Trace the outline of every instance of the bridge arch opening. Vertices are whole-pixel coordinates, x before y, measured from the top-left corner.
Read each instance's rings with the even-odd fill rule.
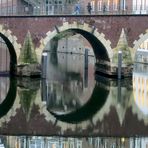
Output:
[[[148,31],[147,29],[145,34],[141,34],[139,35],[139,39],[135,41],[134,40],[134,45],[133,50],[134,48],[133,56],[134,62],[147,63],[148,63],[148,59],[147,61],[148,57]]]
[[[75,34],[79,34],[81,35],[89,42],[93,49],[96,59],[103,60],[110,62],[112,61],[113,53],[111,46],[111,42],[110,41],[105,39],[105,35],[103,33],[99,33],[95,27],[85,23],[83,24],[78,24],[78,22],[74,22],[71,24],[67,23],[69,22],[65,22],[62,24],[64,25],[59,27],[55,26],[55,30],[51,32],[47,32],[46,37],[39,42],[41,42],[40,47],[36,49],[39,61],[41,61],[41,57],[43,50],[47,50],[45,48],[48,46],[50,41],[58,36],[59,36],[66,32],[73,32]]]
[[[107,51],[103,44],[102,44],[100,40],[99,41],[95,35],[94,37],[94,34],[81,29],[69,29],[65,31],[69,32],[68,31],[75,33],[73,34],[79,34],[83,36],[90,44],[93,50],[94,54],[97,60],[98,59],[104,60],[106,61],[110,61]]]
[[[73,36],[74,35],[78,34],[80,35],[88,41],[91,46],[92,49],[96,58],[97,59],[106,61],[110,61],[110,60],[109,56],[105,47],[101,42],[101,41],[97,39],[98,38],[91,33],[80,29],[69,29],[67,30],[66,30],[62,32],[59,33],[52,38],[49,42],[50,42],[49,44],[51,44],[51,42],[52,41],[56,40],[60,39],[59,40],[66,37],[66,38],[70,37],[69,35]],[[48,46],[52,46],[54,45],[46,45]],[[61,34],[68,34],[64,36],[64,35]]]
[[[7,47],[6,50],[8,49],[9,53],[9,55],[5,55],[9,58],[10,56],[10,59],[5,58],[7,59],[4,60],[8,60],[10,64],[9,65],[9,70],[10,74],[14,74],[16,70],[16,68],[15,68],[17,64],[17,60],[15,50],[12,44],[9,40],[4,34],[0,33],[0,36],[4,42]],[[7,64],[7,61],[6,62]]]

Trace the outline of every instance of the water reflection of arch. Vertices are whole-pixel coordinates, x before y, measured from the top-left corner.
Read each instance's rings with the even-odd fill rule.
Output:
[[[62,115],[52,112],[54,111],[49,111],[52,115],[56,117],[56,119],[62,121],[70,123],[76,123],[81,122],[87,120],[85,119],[93,118],[93,116],[97,111],[101,109],[101,108],[104,104],[108,95],[108,92],[103,88],[99,86],[101,85],[96,84],[94,89],[90,98],[86,104],[80,108],[75,110],[70,113],[66,114],[62,114]],[[100,92],[97,92],[99,88]]]
[[[10,78],[10,86],[6,97],[2,103],[0,105],[0,118],[7,114],[13,105],[16,98],[16,93],[17,89],[16,88],[16,79],[14,78]]]
[[[148,115],[148,77],[147,73],[148,71],[148,67],[147,65],[138,63],[139,64],[135,64],[133,74],[133,97],[134,97],[131,102],[133,113],[138,115],[138,119],[141,120],[143,120],[145,124],[148,124],[148,117],[147,119]]]
[[[42,103],[44,102],[38,102],[41,100],[35,100],[38,101],[36,104],[40,104],[40,113],[45,115],[47,121],[50,121],[58,126],[60,126],[62,131],[64,131],[68,128],[70,128],[73,132],[76,128],[77,127],[81,127],[81,129],[87,129],[85,128],[91,125],[96,124],[97,124],[98,121],[102,121],[105,115],[109,113],[111,104],[112,104],[112,99],[108,99],[108,95],[111,94],[110,91],[110,83],[104,80],[102,80],[102,81],[95,84],[94,90],[91,96],[92,96],[92,99],[76,110],[74,110],[71,112],[66,113],[61,116],[58,116],[61,114],[56,114],[56,112],[48,112],[46,109],[46,105]],[[78,117],[77,113],[81,116],[83,116],[82,120]],[[71,118],[71,121],[67,122],[65,121],[69,118]],[[90,110],[93,106],[95,104],[94,109],[93,107],[92,111]],[[105,92],[104,95],[100,94],[104,92]],[[90,120],[89,117],[92,116],[92,117]],[[57,118],[55,117],[59,117],[59,121]],[[99,88],[101,90],[98,92]],[[100,101],[100,100],[102,100],[101,104]],[[72,117],[69,116],[73,115],[72,116]],[[75,123],[77,124],[74,124]]]

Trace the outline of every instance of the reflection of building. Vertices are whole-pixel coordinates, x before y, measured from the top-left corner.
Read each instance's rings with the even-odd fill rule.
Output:
[[[58,147],[63,148],[82,148],[82,141],[83,143],[82,139],[74,138],[64,138],[58,137],[60,138],[56,137],[58,138],[50,137],[44,137],[28,136],[22,136],[18,137],[14,136],[7,136],[7,145],[11,146],[11,148],[16,148],[14,147],[21,148],[28,148],[26,147],[31,148],[60,148]]]
[[[61,112],[59,113],[66,112],[67,112],[75,110],[77,108],[81,107],[80,99],[79,97],[82,92],[82,83],[75,80],[71,80],[70,82],[64,83],[49,83],[48,86],[48,92],[47,97],[48,95],[47,102],[47,109],[54,111]],[[76,86],[73,86],[74,85]]]
[[[9,66],[10,58],[9,51],[5,43],[2,39],[1,37],[0,39],[0,73],[8,73],[9,71]]]
[[[103,138],[98,137],[94,138],[71,138],[53,137],[48,137],[26,136],[22,136],[18,137],[14,136],[7,136],[6,141],[7,145],[11,146],[11,148],[15,147],[16,146],[17,148],[26,147],[26,146],[30,148],[37,148],[35,147],[44,148],[60,148],[83,148],[84,146],[87,148],[91,147],[95,148],[107,146],[105,147],[115,147],[117,146],[126,148],[127,147],[131,148],[130,147],[130,145],[133,144],[133,140],[131,143],[130,139],[120,138],[107,138],[101,137]],[[137,139],[140,141],[143,139]]]
[[[136,103],[138,107],[144,115],[148,115],[148,78],[146,70],[148,70],[148,67],[146,65],[142,64],[137,64],[135,68],[135,70],[133,74],[133,87],[134,97],[135,103]]]
[[[76,35],[71,37],[65,38],[61,38],[63,39],[59,40],[58,44],[58,48],[57,51],[60,52],[75,53],[80,54],[84,54],[86,48],[90,50],[88,50],[88,55],[90,55],[94,56],[94,52],[90,44],[89,43],[83,36],[79,35]]]
[[[148,138],[139,138],[141,139],[137,138],[131,138],[130,144],[130,148],[147,148],[148,146]]]
[[[89,63],[89,66],[87,70],[88,75],[87,78],[83,79],[84,67],[84,56],[82,55],[75,54],[57,53],[57,57],[58,65],[54,65],[50,63],[49,64],[50,69],[48,69],[47,81],[47,88],[43,90],[45,93],[44,94],[48,93],[47,96],[48,97],[45,96],[43,100],[46,100],[47,97],[47,101],[48,108],[56,110],[67,111],[71,111],[82,106],[83,105],[87,102],[92,92],[94,84],[94,75],[93,77],[94,72],[93,65],[95,63]],[[89,85],[85,89],[84,86],[85,81],[89,81]],[[49,60],[50,62],[51,55],[49,56]],[[44,91],[46,90],[49,92]],[[92,57],[94,61],[94,58]]]
[[[25,148],[26,146],[30,148],[70,148],[92,148],[105,148],[103,147],[110,148],[108,147],[117,148],[121,147],[124,148],[147,148],[148,144],[148,138],[118,138],[96,137],[92,138],[88,137],[84,138],[70,138],[54,137],[28,136],[4,136],[5,142],[5,143],[7,146],[11,146],[11,148],[16,148],[14,147],[21,148]],[[2,144],[3,146],[5,145],[3,144]]]
[[[84,46],[89,44],[85,41],[84,45],[82,39],[81,41],[78,34],[78,38],[74,37],[60,39],[58,43],[57,52],[53,52],[49,53],[48,56],[48,66],[47,75],[48,95],[43,98],[48,98],[47,101],[48,108],[56,108],[53,110],[70,111],[85,104],[89,98],[92,92],[94,84],[94,66],[95,60],[92,56],[88,58],[88,66],[87,70],[85,70],[84,65]],[[53,49],[53,51],[56,51],[56,49]],[[89,86],[85,85],[89,83]],[[42,90],[45,91],[46,89]],[[85,79],[84,77],[85,74]],[[87,87],[86,89],[85,86]],[[42,99],[45,100],[47,99]]]

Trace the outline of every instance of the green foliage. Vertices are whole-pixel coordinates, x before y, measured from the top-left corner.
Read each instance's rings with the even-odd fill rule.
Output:
[[[33,104],[36,97],[37,91],[36,89],[36,91],[28,89],[20,89],[18,92],[18,93],[20,97],[20,101],[24,114],[25,112],[25,114],[27,122],[30,118],[30,116]]]
[[[122,51],[122,63],[127,64],[131,64],[132,62],[131,54],[130,49],[132,49],[128,46],[127,37],[124,31],[124,29],[122,29],[118,42],[116,48],[113,49],[114,53],[112,61],[114,61],[112,62],[118,64],[118,52],[119,50]]]
[[[21,64],[27,64],[25,63],[29,64],[38,63],[37,60],[36,52],[35,51],[31,36],[30,32],[28,32],[25,38],[24,43],[22,49],[20,53],[19,62]]]
[[[72,31],[68,30],[70,31],[64,31],[56,35],[53,39],[55,40],[59,40],[63,38],[68,37],[75,35],[75,33],[76,32]]]

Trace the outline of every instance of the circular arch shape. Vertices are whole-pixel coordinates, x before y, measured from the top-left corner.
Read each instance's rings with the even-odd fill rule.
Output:
[[[0,37],[3,39],[7,46],[10,54],[10,74],[15,74],[16,70],[17,60],[19,56],[20,52],[21,45],[16,42],[17,40],[17,38],[15,36],[11,35],[11,31],[9,30],[4,30],[2,25],[0,25]]]
[[[41,56],[44,49],[48,42],[57,35],[62,32],[70,30],[74,30],[77,33],[81,34],[83,36],[89,41],[93,48],[94,48],[97,43],[102,47],[104,48],[109,61],[111,61],[113,56],[113,52],[111,47],[111,43],[110,41],[105,39],[105,35],[103,33],[99,33],[95,27],[85,23],[83,24],[77,23],[79,22],[74,22],[71,24],[67,22],[64,22],[62,26],[59,27],[55,26],[55,30],[51,32],[52,31],[50,31],[46,33],[46,37],[41,39],[40,41],[40,45],[39,48],[36,49],[37,56],[39,61],[41,61]],[[94,40],[92,39],[95,39],[95,43],[93,43]],[[88,36],[90,36],[91,39],[90,40]],[[102,51],[103,50],[99,51],[102,52]]]
[[[96,81],[94,89],[90,97],[90,101],[89,99],[84,105],[77,109],[67,113],[63,114],[59,114],[49,109],[47,110],[46,104],[40,99],[36,99],[36,100],[35,104],[39,106],[40,109],[39,110],[40,114],[44,115],[46,120],[49,122],[50,122],[57,126],[61,127],[62,132],[67,130],[67,128],[73,130],[71,131],[75,131],[75,128],[76,126],[81,128],[82,129],[86,129],[92,122],[95,126],[96,125],[98,121],[102,121],[105,116],[106,115],[108,114],[110,110],[110,106],[111,106],[113,101],[111,97],[109,99],[108,96],[111,93],[109,88],[108,87],[111,84],[106,83],[106,80],[100,82],[106,85],[107,85],[107,88],[101,88],[99,87],[103,85],[99,85],[101,84],[97,82],[100,79],[102,80],[102,76],[101,78],[96,78],[95,77]],[[92,117],[91,119],[90,121],[90,117]],[[89,122],[92,121],[91,123]],[[99,93],[98,91],[99,89]],[[93,109],[92,107],[93,105]],[[89,109],[89,113],[88,111]]]
[[[54,113],[53,111],[49,111],[56,119],[64,122],[72,123],[76,123],[84,121],[87,119],[92,118],[94,115],[95,114],[102,108],[106,101],[107,97],[109,93],[110,92],[106,91],[103,87],[102,89],[99,85],[96,85],[93,91],[89,101],[86,104],[80,108],[70,113],[66,114],[62,114],[62,115]],[[99,93],[98,91],[99,89]]]
[[[13,105],[16,98],[17,86],[16,87],[17,82],[16,79],[11,77],[10,80],[10,86],[6,97],[2,103],[0,105],[0,118],[7,114],[9,110],[10,110]]]
[[[8,92],[6,97],[0,105],[0,126],[2,126],[4,124],[8,123],[12,118],[13,117],[16,115],[16,111],[19,107],[20,109],[20,101],[17,96],[17,79],[14,77],[10,77],[10,83]]]

